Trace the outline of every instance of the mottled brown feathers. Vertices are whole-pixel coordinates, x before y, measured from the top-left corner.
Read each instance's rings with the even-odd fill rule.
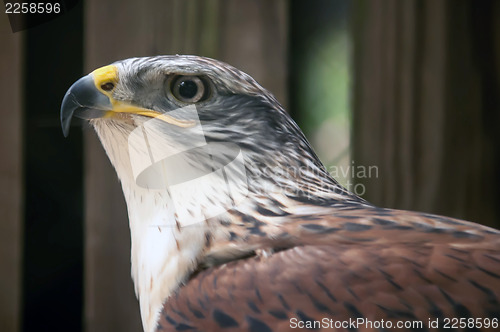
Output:
[[[488,228],[454,219],[405,211],[371,208],[358,208],[310,218],[292,218],[286,226],[290,248],[265,257],[260,255],[238,260],[202,271],[181,288],[165,303],[159,324],[159,331],[191,330],[198,331],[291,331],[291,322],[328,319],[347,321],[361,317],[373,321],[421,321],[427,329],[430,320],[439,319],[442,328],[445,318],[460,317],[500,318],[500,235]],[[272,241],[260,241],[263,250],[272,247]],[[260,242],[257,236],[246,240]]]

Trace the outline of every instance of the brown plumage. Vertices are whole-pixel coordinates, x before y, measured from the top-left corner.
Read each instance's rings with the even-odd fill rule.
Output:
[[[257,255],[202,271],[194,276],[165,303],[158,330],[165,331],[187,328],[206,331],[290,331],[292,319],[333,322],[346,322],[360,318],[374,322],[391,321],[394,327],[400,322],[420,321],[422,330],[430,329],[429,321],[438,321],[440,329],[445,329],[445,325],[452,326],[452,321],[445,318],[478,318],[498,319],[500,307],[500,241],[497,233],[488,228],[454,219],[405,211],[375,208],[333,209],[331,215],[318,215],[307,218],[292,218],[285,228],[286,232],[276,240],[279,251],[267,257]],[[263,250],[273,251],[273,240],[261,244]],[[371,325],[359,324],[358,331],[370,330]],[[333,325],[318,325],[328,331]]]
[[[500,315],[500,232],[474,223],[421,213],[378,208],[344,189],[328,174],[298,127],[269,92],[262,88],[249,76],[226,64],[210,59],[191,56],[166,56],[125,60],[97,70],[75,83],[65,97],[61,111],[61,121],[66,135],[72,115],[90,119],[121,181],[128,207],[132,239],[132,271],[145,331],[287,331],[309,326],[318,330],[381,331],[403,327],[407,330],[447,330],[452,327],[485,329],[498,327]],[[139,162],[148,164],[137,171],[133,155],[141,155]],[[220,178],[196,182],[222,169]],[[243,168],[227,168],[236,160],[240,160]],[[169,157],[156,157],[159,152],[169,151]],[[140,141],[132,139],[140,128]],[[176,192],[182,199],[175,201]]]

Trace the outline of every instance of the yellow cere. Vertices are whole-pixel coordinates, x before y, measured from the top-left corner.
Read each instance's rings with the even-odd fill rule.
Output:
[[[106,83],[111,83],[116,84],[118,80],[118,72],[116,66],[112,65],[108,65],[97,69],[92,72],[91,74],[93,75],[94,79],[94,83],[97,89],[103,93],[109,96],[109,93],[101,88],[102,85]]]

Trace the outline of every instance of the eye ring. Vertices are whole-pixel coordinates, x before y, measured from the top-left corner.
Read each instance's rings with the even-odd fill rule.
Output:
[[[196,103],[202,101],[207,98],[208,92],[208,88],[206,83],[200,77],[196,76],[183,75],[183,76],[174,77],[174,78],[170,87],[171,94],[178,100],[185,103]]]

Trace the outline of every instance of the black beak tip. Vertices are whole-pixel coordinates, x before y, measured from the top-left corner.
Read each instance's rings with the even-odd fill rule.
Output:
[[[66,124],[62,124],[62,129],[63,135],[66,139],[68,137],[69,133],[70,121],[67,121]]]
[[[89,74],[81,78],[72,85],[66,93],[62,101],[60,117],[63,134],[66,138],[69,133],[71,121],[77,110],[80,112],[75,116],[85,118],[87,117],[79,111],[86,111],[97,110],[104,114],[104,111],[113,109],[109,97],[98,91],[94,83],[93,75]]]
[[[71,87],[64,97],[62,102],[60,115],[61,125],[64,137],[68,137],[72,117],[74,112],[78,106],[75,101],[71,92]]]

